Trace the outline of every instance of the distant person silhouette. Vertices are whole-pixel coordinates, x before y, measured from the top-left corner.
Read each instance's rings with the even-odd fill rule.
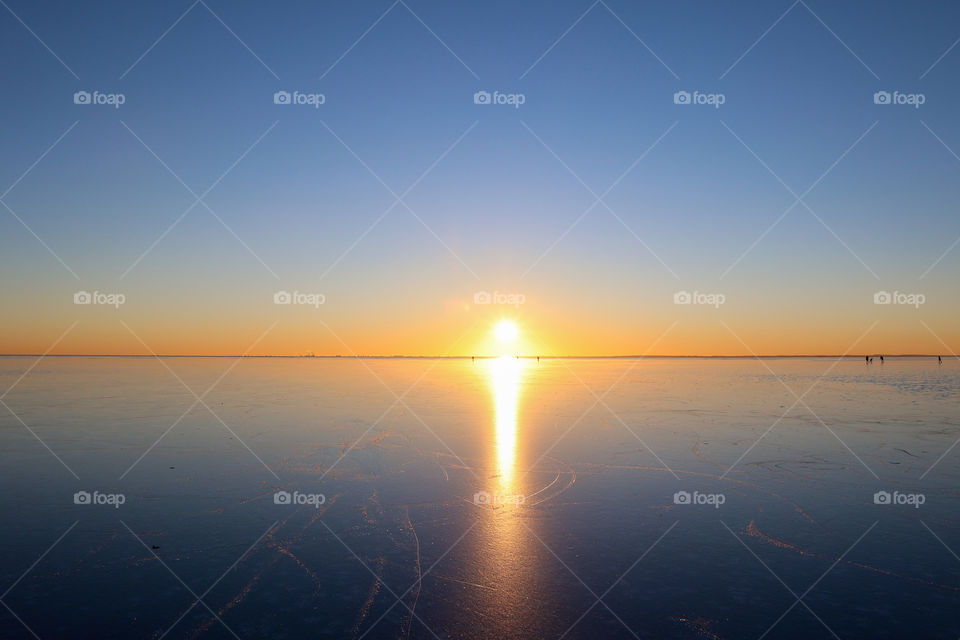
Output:
[[[942,366],[942,360],[941,356],[938,355],[938,364],[941,364]]]
[[[865,354],[865,362],[868,363],[869,363],[869,356],[866,356]]]
[[[880,359],[881,364],[883,364],[884,360],[884,358],[881,354]]]

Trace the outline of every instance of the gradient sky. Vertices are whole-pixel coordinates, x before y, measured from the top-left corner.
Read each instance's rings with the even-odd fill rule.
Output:
[[[471,355],[490,352],[490,327],[506,316],[521,326],[520,352],[542,355],[709,354],[947,353],[960,349],[958,282],[960,222],[960,84],[960,5],[949,2],[602,2],[261,2],[48,3],[10,0],[1,10],[0,197],[0,353],[45,353],[62,353]],[[272,96],[280,90],[325,94],[323,106],[276,105]],[[122,307],[73,304],[79,290],[125,294]],[[323,293],[323,306],[274,305],[275,291]],[[473,104],[478,90],[524,94],[523,106]],[[873,304],[878,290],[924,294],[922,306]],[[80,90],[124,94],[123,106],[73,104]],[[723,106],[673,104],[675,91],[724,94]],[[723,306],[673,304],[677,291],[722,293]],[[873,104],[876,91],[924,94],[923,106]],[[523,294],[521,306],[473,304],[477,291]]]

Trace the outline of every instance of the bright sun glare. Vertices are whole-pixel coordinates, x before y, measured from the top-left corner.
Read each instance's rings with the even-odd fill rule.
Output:
[[[495,334],[497,338],[501,343],[508,344],[512,343],[516,339],[518,332],[516,325],[509,321],[503,320],[495,327]]]

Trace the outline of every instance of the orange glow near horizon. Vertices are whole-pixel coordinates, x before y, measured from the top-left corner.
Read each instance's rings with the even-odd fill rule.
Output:
[[[917,310],[870,306],[861,310],[839,309],[830,314],[802,308],[792,309],[783,321],[777,315],[757,313],[756,307],[728,305],[719,309],[655,304],[632,313],[581,305],[527,301],[523,306],[472,305],[462,299],[448,304],[366,308],[336,307],[332,298],[320,308],[264,304],[238,308],[208,304],[157,309],[131,298],[121,309],[73,305],[70,298],[60,307],[51,306],[40,320],[30,306],[5,307],[5,329],[0,336],[0,355],[88,355],[303,356],[502,356],[710,356],[879,354],[940,354],[947,357],[960,350],[960,331],[943,308],[935,315],[919,316]]]

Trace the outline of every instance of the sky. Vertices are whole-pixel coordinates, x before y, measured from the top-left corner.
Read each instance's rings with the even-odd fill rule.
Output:
[[[531,355],[715,355],[949,353],[960,349],[958,315],[960,153],[960,4],[945,2],[804,2],[439,1],[54,3],[5,0],[0,10],[0,119],[0,354],[490,355],[507,347],[494,340],[492,328],[506,319],[520,329],[511,351]]]

